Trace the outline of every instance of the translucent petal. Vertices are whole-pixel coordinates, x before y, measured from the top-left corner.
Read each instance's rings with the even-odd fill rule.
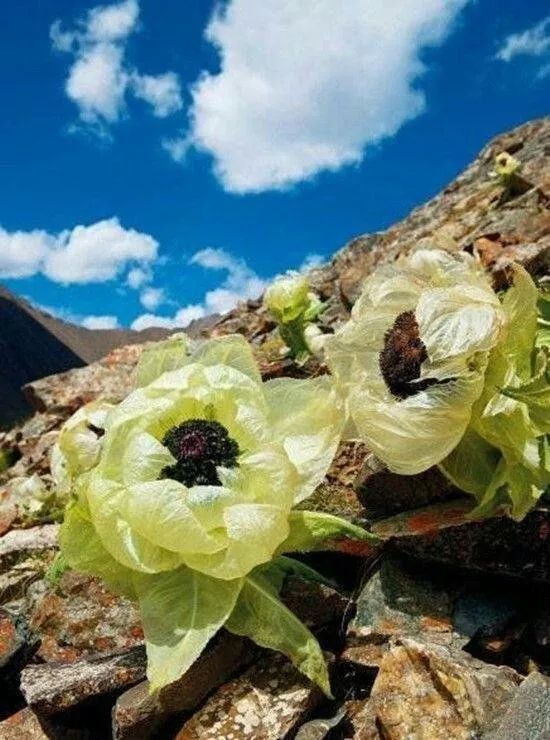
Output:
[[[179,333],[173,335],[166,340],[158,342],[144,348],[139,359],[137,367],[137,386],[142,387],[147,385],[165,372],[179,368],[186,364],[189,360],[188,355],[188,340],[185,334]]]
[[[420,297],[416,309],[415,314],[419,328],[420,337],[426,348],[430,361],[435,363],[462,355],[465,361],[476,352],[490,350],[496,342],[502,327],[504,318],[496,295],[490,290],[484,291],[474,286],[459,286],[461,287],[443,288],[424,291]]]
[[[51,455],[51,472],[57,487],[58,494],[67,495],[70,491],[73,480],[81,473],[89,470],[97,463],[102,445],[102,440],[97,431],[104,428],[108,414],[113,406],[105,402],[97,401],[84,406],[69,418],[62,428]]]
[[[169,479],[164,479],[128,486],[120,502],[120,512],[131,527],[145,538],[161,547],[176,553],[214,553],[224,547],[224,537],[210,535],[194,515],[186,501],[187,489],[179,482]]]
[[[306,380],[298,380],[283,378],[270,381],[265,384],[265,396],[270,409],[270,420],[276,439],[281,440],[290,460],[296,468],[300,476],[300,483],[295,493],[294,500],[298,502],[311,495],[324,478],[333,459],[342,434],[344,419],[341,405],[332,389],[330,380],[327,376]]]
[[[205,365],[224,365],[239,371],[257,383],[261,383],[261,376],[250,345],[243,336],[236,334],[205,341],[192,355],[193,362]]]
[[[139,534],[128,522],[121,510],[127,496],[126,488],[120,484],[100,478],[92,473],[86,487],[86,496],[93,524],[105,548],[119,563],[133,570],[154,573],[175,568],[181,565],[181,557],[175,553],[163,548]]]
[[[60,543],[61,551],[68,565],[76,571],[87,573],[100,578],[115,592],[135,599],[132,578],[132,571],[116,561],[104,547],[92,523],[90,513],[85,502],[75,502],[68,505],[60,532]]]
[[[237,504],[226,508],[224,512],[224,520],[227,536],[227,550],[213,555],[185,555],[184,560],[188,566],[214,577],[226,580],[242,577],[250,572],[254,567],[271,559],[277,547],[288,535],[289,530],[286,512],[278,507],[264,504]]]
[[[524,380],[531,375],[531,356],[537,332],[537,309],[538,291],[532,279],[525,269],[519,265],[513,263],[513,284],[505,294],[503,299],[502,306],[508,320],[506,342],[504,348],[509,360],[513,362],[516,374]]]
[[[354,420],[361,437],[365,439],[372,450],[392,471],[403,474],[419,473],[444,459],[459,442],[469,422],[473,403],[481,393],[483,386],[483,374],[471,373],[466,377],[433,386],[403,400],[380,401],[368,397],[361,388],[354,388],[350,396],[350,406]]]
[[[165,467],[174,464],[175,460],[168,450],[150,434],[144,432],[132,435],[124,449],[119,468],[122,480],[126,485],[157,480],[161,472]]]
[[[135,576],[134,580],[138,596],[145,635],[148,662],[147,673],[153,692],[175,681],[182,676],[198,657],[208,642],[223,625],[234,608],[241,586],[241,581],[218,581],[184,567],[173,571],[152,576]]]

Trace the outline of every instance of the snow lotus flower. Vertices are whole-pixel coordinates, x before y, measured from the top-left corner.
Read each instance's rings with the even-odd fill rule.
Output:
[[[310,380],[278,379],[263,383],[247,342],[239,335],[208,341],[189,354],[184,336],[161,342],[144,353],[138,369],[138,388],[106,414],[99,439],[77,438],[81,426],[70,422],[62,446],[85,444],[89,452],[72,460],[72,496],[61,531],[62,553],[70,567],[102,577],[113,590],[138,600],[146,639],[149,679],[154,690],[180,677],[221,627],[287,654],[299,668],[329,693],[327,672],[319,645],[309,631],[277,598],[285,571],[306,568],[281,553],[320,548],[327,537],[370,537],[362,530],[333,516],[292,509],[308,497],[323,479],[335,453],[342,430],[343,412],[326,376]]]
[[[475,260],[465,253],[456,257],[439,250],[420,250],[378,270],[366,280],[361,296],[353,307],[351,320],[325,342],[325,352],[332,372],[347,401],[349,415],[358,436],[366,440],[372,450],[392,471],[403,474],[418,473],[442,461],[457,445],[469,424],[474,403],[482,394],[489,353],[501,336],[506,321],[498,298]]]
[[[365,283],[363,293],[353,308],[351,320],[326,342],[325,349],[331,369],[346,399],[353,428],[349,434],[361,436],[389,469],[402,474],[416,474],[436,464],[453,483],[478,499],[472,517],[488,516],[502,509],[519,520],[531,509],[550,482],[550,365],[548,359],[549,338],[545,313],[546,302],[527,272],[519,265],[511,265],[512,286],[500,297],[495,294],[476,261],[467,254],[452,256],[442,251],[421,250],[377,271]],[[544,316],[537,321],[537,300]]]

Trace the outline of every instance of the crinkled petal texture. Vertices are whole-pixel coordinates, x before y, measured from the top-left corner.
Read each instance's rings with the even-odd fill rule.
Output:
[[[248,344],[239,335],[207,341],[190,354],[187,342],[176,337],[146,351],[138,371],[140,386],[102,420],[103,433],[98,447],[91,447],[86,432],[75,443],[85,460],[73,468],[79,472],[72,484],[73,498],[63,529],[62,542],[67,561],[72,567],[99,575],[120,592],[135,596],[140,602],[147,642],[150,682],[159,687],[181,675],[237,606],[244,608],[240,594],[246,579],[258,566],[270,562],[291,534],[289,519],[293,505],[311,494],[327,473],[343,429],[342,404],[327,377],[310,381],[288,380],[263,383]],[[188,486],[165,475],[177,462],[163,441],[167,432],[189,420],[217,421],[238,446],[237,465],[217,467],[218,484]]]
[[[419,250],[409,257],[377,270],[366,282],[362,294],[353,308],[351,320],[325,342],[326,355],[337,385],[346,399],[353,434],[365,439],[378,457],[394,472],[409,474],[421,472],[444,459],[459,442],[469,423],[473,404],[482,393],[488,354],[502,335],[505,317],[500,302],[473,258],[465,253],[456,257],[439,250]],[[409,312],[413,314],[425,355],[416,378],[411,379],[411,394],[399,399],[390,392],[381,369],[380,358],[388,336],[398,317]]]
[[[56,485],[58,495],[65,498],[69,495],[73,484],[79,475],[93,468],[99,459],[102,443],[102,434],[109,411],[113,408],[112,404],[102,401],[94,401],[82,407],[70,417],[61,430],[56,444],[52,450],[50,464],[52,476]]]

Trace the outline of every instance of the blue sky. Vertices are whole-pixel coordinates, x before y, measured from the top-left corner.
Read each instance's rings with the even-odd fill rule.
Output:
[[[103,5],[73,0],[4,3],[0,12],[0,82],[4,100],[0,126],[0,282],[65,317],[93,326],[183,325],[192,318],[231,306],[239,297],[256,295],[273,275],[334,252],[353,236],[385,228],[440,190],[493,135],[547,112],[550,88],[550,24],[547,0],[498,0],[462,0],[300,0],[227,0],[222,4],[197,0],[131,0]]]

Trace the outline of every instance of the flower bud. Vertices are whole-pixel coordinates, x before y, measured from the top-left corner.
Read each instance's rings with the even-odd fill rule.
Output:
[[[280,323],[289,323],[297,318],[308,309],[310,302],[308,281],[305,277],[297,273],[291,273],[276,280],[266,291],[264,298],[264,304],[266,307]]]

